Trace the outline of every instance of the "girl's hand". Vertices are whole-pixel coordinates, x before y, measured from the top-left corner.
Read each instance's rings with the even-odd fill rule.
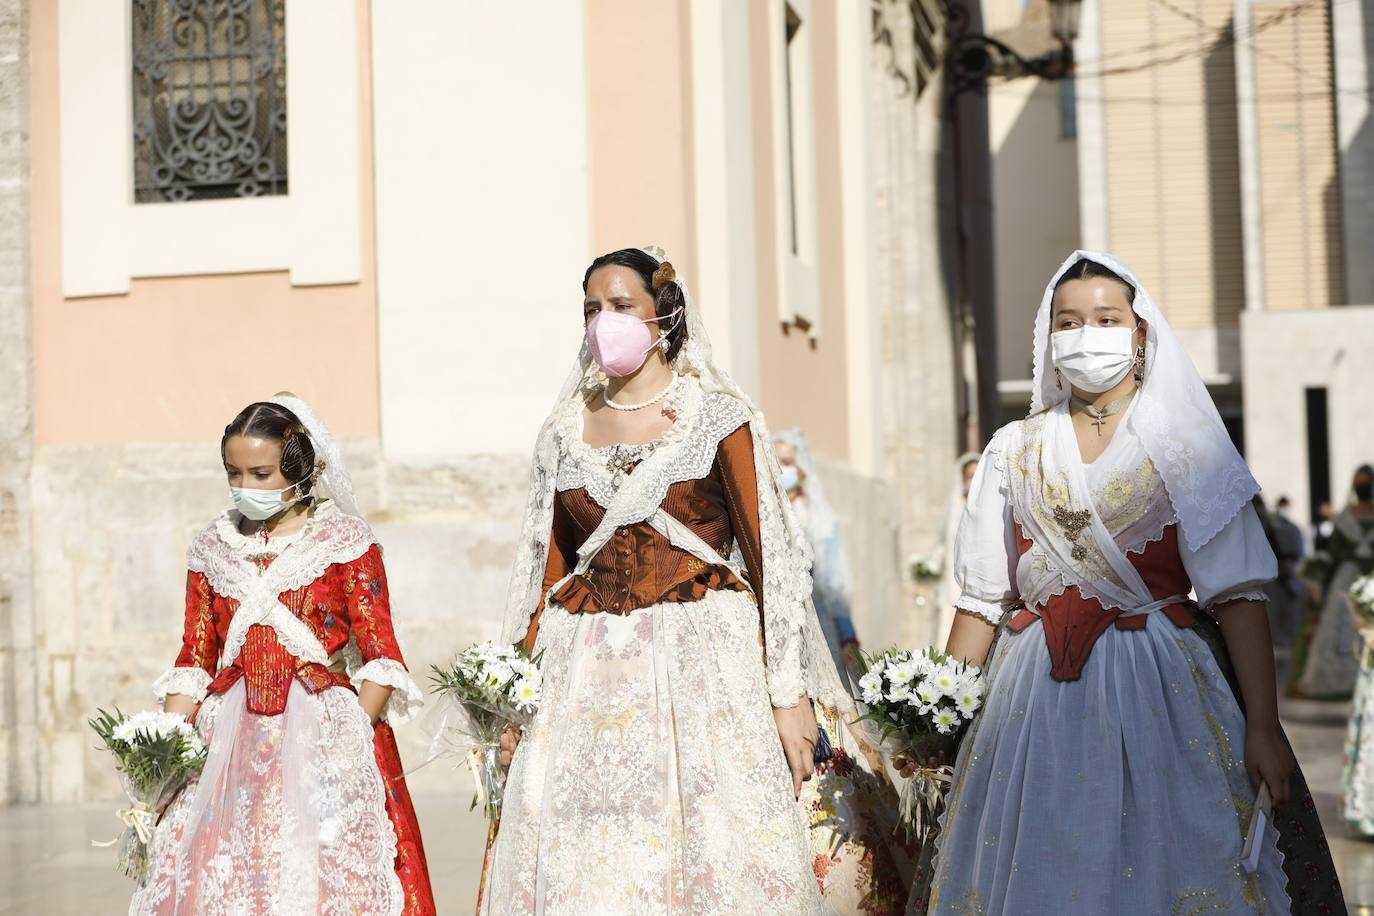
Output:
[[[810,779],[815,770],[814,757],[819,736],[817,724],[809,698],[804,693],[795,707],[774,707],[773,714],[787,763],[793,777],[794,797],[799,798],[802,784]]]
[[[499,761],[502,768],[507,770],[510,766],[515,752],[521,739],[521,730],[519,726],[513,724],[507,726],[502,733],[500,739]]]
[[[1261,723],[1247,722],[1244,760],[1252,784],[1257,792],[1261,780],[1268,786],[1276,807],[1290,798],[1289,778],[1296,767],[1296,760],[1276,721],[1267,721]]]
[[[164,701],[164,711],[185,716],[190,722],[200,706],[192,697],[181,694],[172,693],[167,695]]]

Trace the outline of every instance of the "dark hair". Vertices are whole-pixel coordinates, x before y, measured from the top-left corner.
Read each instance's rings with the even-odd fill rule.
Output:
[[[1369,464],[1363,464],[1357,468],[1353,476],[1366,476],[1374,478],[1374,467]]]
[[[667,330],[669,347],[666,356],[669,361],[675,358],[687,340],[686,305],[685,296],[675,278],[675,271],[669,261],[660,262],[641,249],[627,248],[605,254],[595,259],[585,271],[582,289],[585,294],[591,274],[600,269],[612,266],[622,266],[632,269],[640,276],[646,290],[655,298],[655,314],[661,319],[678,313],[663,330]]]
[[[304,426],[296,415],[287,408],[271,402],[256,402],[244,408],[225,428],[221,443],[222,457],[227,440],[233,436],[254,436],[278,442],[281,446],[280,469],[284,477],[299,489],[304,504],[309,505],[314,482],[316,458],[314,447]]]
[[[1074,280],[1104,279],[1116,282],[1125,288],[1128,303],[1133,306],[1136,290],[1132,284],[1118,274],[1099,262],[1084,258],[1078,261],[1066,271],[1055,284],[1054,292],[1057,293],[1061,287]]]

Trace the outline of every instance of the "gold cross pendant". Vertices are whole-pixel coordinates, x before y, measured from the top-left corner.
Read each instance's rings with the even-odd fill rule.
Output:
[[[1106,416],[1092,416],[1090,422],[1097,428],[1097,433],[1101,438],[1102,434],[1102,429],[1107,420]]]

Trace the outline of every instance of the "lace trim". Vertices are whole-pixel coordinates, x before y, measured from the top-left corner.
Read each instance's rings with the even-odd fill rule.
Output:
[[[979,617],[994,625],[999,625],[1004,613],[1004,609],[1000,603],[988,602],[965,595],[961,595],[955,602],[954,607],[958,610],[962,610]]]
[[[1210,611],[1232,601],[1244,600],[1267,603],[1269,597],[1262,591],[1257,591],[1253,589],[1243,589],[1235,592],[1222,594],[1209,601],[1204,609]]]
[[[644,475],[650,478],[632,512],[647,518],[662,502],[672,484],[705,477],[713,466],[720,441],[751,420],[748,411],[736,399],[720,394],[702,396],[698,384],[689,380],[683,393],[681,412],[669,431],[655,443],[654,452],[633,471],[638,484]],[[565,491],[583,488],[604,509],[608,509],[626,477],[608,468],[604,450],[586,445],[576,424],[577,409],[565,412],[559,435],[565,443],[565,459],[559,463],[556,488]]]
[[[424,693],[410,676],[403,664],[395,659],[377,658],[362,665],[351,677],[351,683],[359,690],[364,680],[393,689],[382,716],[392,725],[400,724],[412,719],[424,704]]]
[[[187,696],[199,703],[205,699],[208,687],[214,678],[201,667],[172,667],[156,679],[153,685],[153,692],[159,704],[165,703],[167,696],[173,694]]]
[[[186,559],[189,570],[204,574],[217,594],[239,602],[226,637],[221,659],[230,664],[236,659],[250,628],[257,623],[273,627],[285,649],[303,660],[327,665],[328,658],[323,646],[308,625],[280,603],[279,595],[313,584],[332,565],[357,560],[377,541],[364,520],[333,510],[314,516],[315,524],[298,539],[285,547],[265,572],[244,556],[219,533],[225,516],[216,519],[193,540]]]
[[[314,513],[308,516],[300,529],[287,535],[270,536],[265,540],[259,537],[243,534],[240,527],[243,516],[235,509],[226,510],[213,522],[217,532],[226,545],[239,554],[248,557],[277,556],[289,546],[305,538],[317,525],[322,518],[327,522],[330,515],[338,511],[332,502],[327,501],[318,505]]]

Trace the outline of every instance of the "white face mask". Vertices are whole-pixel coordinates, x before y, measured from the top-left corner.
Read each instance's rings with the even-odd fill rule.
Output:
[[[235,506],[244,517],[254,521],[263,521],[276,515],[300,500],[300,494],[289,500],[282,496],[288,491],[295,489],[295,485],[276,490],[272,490],[230,487],[231,497]]]
[[[1110,390],[1122,381],[1133,367],[1135,349],[1134,340],[1135,329],[1085,326],[1080,328],[1053,333],[1050,337],[1053,363],[1068,383],[1077,389],[1095,394]]]
[[[800,477],[797,467],[793,465],[781,465],[781,481],[785,491],[790,492],[797,489],[800,484]]]

